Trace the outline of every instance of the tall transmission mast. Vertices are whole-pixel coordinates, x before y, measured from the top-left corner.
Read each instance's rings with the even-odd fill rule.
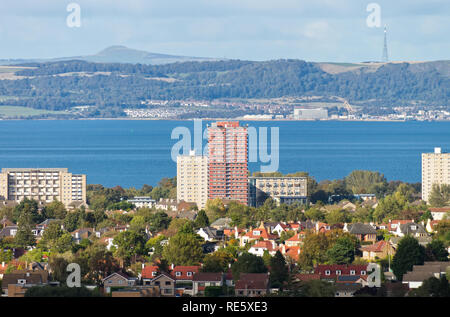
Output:
[[[384,46],[383,51],[382,62],[387,62],[389,61],[388,57],[387,40],[387,27],[385,24],[384,31]]]

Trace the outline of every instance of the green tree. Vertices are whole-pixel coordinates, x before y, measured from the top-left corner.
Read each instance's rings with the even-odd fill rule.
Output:
[[[67,214],[67,215],[64,219],[64,225],[65,229],[69,232],[73,232],[74,231],[80,227],[80,223],[81,217],[79,212],[77,210],[76,212],[72,212]]]
[[[205,211],[203,209],[198,212],[198,213],[194,223],[196,228],[201,228],[209,226],[209,220],[207,215]]]
[[[443,207],[449,205],[450,205],[450,185],[444,184],[438,185],[440,184],[433,184],[428,201],[432,207]]]
[[[198,239],[198,235],[191,233],[180,232],[169,239],[169,243],[164,247],[162,257],[170,263],[177,265],[196,265],[202,261],[203,257],[203,251],[200,240]]]
[[[399,241],[397,250],[392,262],[392,268],[395,275],[397,279],[402,280],[403,276],[407,271],[411,271],[414,265],[423,265],[425,258],[425,248],[419,244],[417,240],[410,236],[406,236]]]
[[[283,288],[283,284],[288,281],[289,274],[288,269],[285,258],[283,256],[280,252],[281,251],[277,251],[270,261],[270,282],[272,287]]]
[[[311,280],[307,282],[303,282],[301,288],[301,294],[306,297],[334,297],[335,295],[335,288],[333,284],[329,282],[320,280]]]
[[[207,255],[206,255],[204,259],[202,268],[201,269],[202,272],[224,272],[228,269],[228,264],[231,263],[232,259],[231,255],[227,252],[223,250],[219,250],[215,252]]]
[[[349,264],[353,262],[355,258],[355,254],[357,245],[356,241],[353,237],[347,235],[345,236],[339,237],[331,248],[327,250],[327,254],[328,260],[331,264]]]
[[[40,244],[45,246],[49,249],[53,249],[56,245],[58,240],[63,234],[64,233],[62,229],[61,230],[61,225],[57,222],[51,222],[44,231]]]
[[[448,258],[449,254],[444,244],[441,240],[434,239],[433,241],[426,245],[425,249],[426,261],[448,261]]]
[[[23,211],[20,216],[18,222],[18,227],[17,232],[14,238],[14,243],[18,246],[24,248],[35,245],[36,241],[35,237],[32,231],[32,217],[31,212],[27,211]]]
[[[115,254],[118,258],[122,259],[127,266],[133,257],[136,258],[137,255],[143,255],[145,252],[145,248],[146,240],[143,234],[135,232],[131,230],[127,230],[119,233],[114,239],[113,242],[117,247]]]
[[[237,259],[237,261],[233,263],[231,267],[233,278],[235,281],[239,279],[241,273],[266,273],[267,269],[262,258],[247,252],[242,253]]]
[[[432,277],[424,281],[422,285],[419,288],[411,290],[408,294],[409,297],[450,297],[450,285],[445,275],[439,279]]]
[[[55,200],[54,201],[47,205],[42,209],[42,217],[46,219],[63,219],[66,217],[67,211],[63,203],[59,201]]]
[[[29,200],[28,198],[24,198],[18,205],[14,207],[13,216],[13,218],[14,222],[18,222],[20,218],[23,214],[26,214],[29,219],[30,225],[33,224],[40,223],[43,219],[41,215],[39,214],[38,209],[38,203],[34,200]]]
[[[371,193],[377,184],[385,184],[386,180],[384,176],[378,172],[358,170],[353,171],[344,179],[347,189],[352,191],[355,194]]]

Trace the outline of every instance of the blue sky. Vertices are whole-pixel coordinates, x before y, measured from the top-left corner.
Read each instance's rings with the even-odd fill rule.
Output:
[[[381,9],[381,24],[388,24],[388,43],[390,60],[416,61],[450,59],[450,0],[392,0],[388,1],[334,0],[88,0],[16,0],[0,2],[0,58],[40,58],[85,55],[93,54],[111,45],[123,45],[133,48],[159,53],[193,56],[234,58],[256,60],[263,60],[283,58],[295,58],[310,61],[355,62],[381,59],[383,44],[383,28],[369,28],[366,23],[368,15],[366,8],[369,3],[378,3]],[[81,6],[81,28],[69,28],[65,22],[69,14],[66,10],[67,5],[74,2]]]

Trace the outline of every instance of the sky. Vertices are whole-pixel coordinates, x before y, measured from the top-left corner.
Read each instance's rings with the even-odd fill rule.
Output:
[[[337,0],[17,0],[11,1],[1,0],[0,5],[0,59],[16,58],[48,58],[87,55],[94,54],[109,46],[120,45],[151,52],[177,55],[252,60],[267,60],[289,58],[320,62],[356,62],[380,60],[383,52],[383,26],[387,25],[388,54],[391,61],[425,61],[450,59],[450,0],[389,0],[385,1]],[[67,6],[72,3],[78,4],[80,9],[80,27],[69,27],[66,18],[74,12],[67,12]],[[373,3],[379,8],[379,27],[367,23],[368,16],[375,17],[376,12],[366,8]]]

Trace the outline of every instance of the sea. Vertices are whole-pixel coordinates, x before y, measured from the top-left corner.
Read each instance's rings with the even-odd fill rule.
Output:
[[[34,168],[65,167],[75,174],[86,174],[88,184],[101,184],[107,187],[119,185],[125,188],[133,187],[140,188],[144,184],[155,186],[163,177],[176,177],[176,162],[171,158],[174,145],[181,142],[183,138],[190,139],[193,145],[195,136],[194,121],[141,120],[5,120],[0,122],[0,168],[30,167]],[[441,147],[443,152],[450,151],[450,122],[420,122],[412,121],[400,122],[322,121],[240,121],[256,132],[259,139],[265,127],[268,132],[268,153],[274,158],[278,153],[278,161],[271,167],[283,173],[290,173],[301,171],[307,172],[318,181],[343,178],[354,170],[368,170],[381,172],[388,180],[399,180],[412,183],[421,181],[421,153],[434,151],[434,147]],[[261,171],[262,166],[268,166],[267,159],[257,153],[255,162],[249,163],[250,172]],[[211,121],[202,121],[199,125],[204,130]],[[278,130],[278,141],[271,142],[271,134],[276,135]],[[181,135],[175,131],[182,131]]]

